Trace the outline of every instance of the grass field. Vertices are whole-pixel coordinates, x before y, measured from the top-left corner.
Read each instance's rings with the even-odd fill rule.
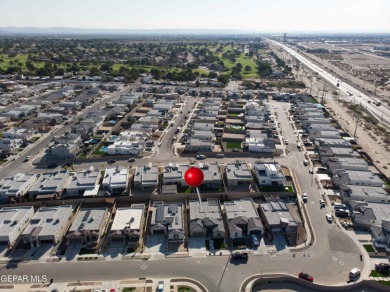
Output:
[[[246,57],[244,54],[241,54],[236,60],[237,63],[241,63],[243,68],[242,73],[243,78],[253,78],[257,77],[257,64],[255,59]],[[230,69],[231,68],[236,65],[228,59],[222,57],[223,52],[222,53],[216,54],[224,63],[225,66]],[[224,47],[223,50],[225,52],[235,49],[230,45]],[[247,73],[245,73],[245,66],[250,66],[251,70]]]
[[[389,277],[389,274],[378,272],[376,270],[372,270],[370,274],[371,277]]]
[[[241,149],[241,142],[227,142],[226,145],[227,148],[230,149],[238,148]]]
[[[372,245],[363,245],[363,246],[367,252],[375,252],[375,251]]]

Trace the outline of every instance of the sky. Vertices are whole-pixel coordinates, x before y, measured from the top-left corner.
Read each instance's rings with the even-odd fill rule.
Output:
[[[379,32],[390,33],[390,0],[239,0],[61,0],[0,0],[0,27],[14,26],[19,27],[60,27],[83,28],[132,29],[233,29],[257,32]]]

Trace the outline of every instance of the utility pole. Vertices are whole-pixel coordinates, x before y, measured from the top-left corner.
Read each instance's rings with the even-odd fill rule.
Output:
[[[324,101],[324,95],[326,87],[325,82],[324,85],[322,92],[321,102],[323,105]]]
[[[356,124],[354,132],[354,140],[356,138],[356,134],[358,126],[359,118],[358,120],[358,116],[356,113]],[[361,102],[360,105],[361,107]]]

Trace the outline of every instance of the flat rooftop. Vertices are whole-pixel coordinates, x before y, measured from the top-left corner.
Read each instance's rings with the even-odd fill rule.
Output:
[[[104,220],[106,212],[107,212],[107,208],[83,208],[81,209],[80,209],[75,218],[69,230],[70,232],[74,231],[89,230],[99,230],[103,220]]]
[[[131,207],[118,208],[116,211],[115,217],[111,227],[111,230],[124,230],[125,228],[129,228],[132,230],[140,230],[142,221],[143,213],[145,208],[145,204],[132,204]]]
[[[191,200],[189,201],[190,213],[190,220],[209,218],[222,219],[219,208],[219,203],[217,199],[207,199],[207,201],[202,201],[202,206],[203,204],[204,212],[202,209],[199,200]]]
[[[224,202],[225,211],[227,219],[230,220],[236,218],[234,217],[243,216],[249,218],[258,218],[259,216],[257,212],[253,203],[252,199],[248,198],[244,198],[244,199],[229,201]]]

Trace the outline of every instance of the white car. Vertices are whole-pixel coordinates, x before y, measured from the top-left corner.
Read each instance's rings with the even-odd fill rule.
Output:
[[[306,193],[305,191],[303,194],[302,192],[302,198],[303,202],[307,202],[308,198],[307,194]]]
[[[361,272],[359,268],[354,268],[350,271],[349,276],[350,278],[354,278],[359,277]]]
[[[332,218],[331,214],[326,214],[326,218],[328,222],[332,222],[333,219]]]

